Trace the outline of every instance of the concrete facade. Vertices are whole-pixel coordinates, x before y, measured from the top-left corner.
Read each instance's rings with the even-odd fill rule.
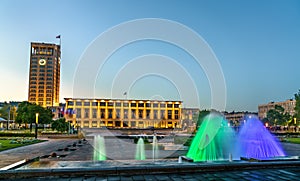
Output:
[[[270,110],[275,108],[275,105],[282,106],[284,108],[285,112],[286,113],[290,113],[288,114],[293,115],[295,114],[295,110],[294,109],[296,104],[296,100],[290,99],[287,100],[282,102],[271,102],[266,104],[262,104],[258,106],[258,115],[260,119],[266,118],[267,116],[267,112]]]

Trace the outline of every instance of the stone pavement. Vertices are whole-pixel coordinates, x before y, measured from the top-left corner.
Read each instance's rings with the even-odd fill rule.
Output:
[[[22,160],[27,159],[31,159],[45,155],[49,155],[54,152],[57,152],[58,149],[67,147],[68,145],[72,145],[78,139],[47,139],[47,141],[35,144],[29,145],[23,147],[19,147],[14,149],[7,150],[0,152],[0,168],[7,166]],[[69,153],[64,153],[67,154]]]
[[[217,170],[214,163],[204,164],[203,168],[184,170],[184,165],[178,166],[183,168],[171,166],[170,165],[168,173],[164,172],[159,172],[159,167],[153,169],[157,170],[153,172],[147,168],[143,172],[143,169],[135,173],[134,167],[128,166],[123,173],[116,168],[117,173],[109,174],[109,170],[104,170],[107,168],[98,168],[98,170],[79,168],[75,169],[71,172],[66,170],[65,174],[63,169],[56,172],[60,172],[59,176],[53,174],[55,169],[44,170],[44,174],[35,177],[31,177],[26,180],[300,180],[300,162],[287,162],[283,165],[274,168],[274,163],[266,163],[264,167],[252,167],[254,163],[249,162],[244,166],[236,164],[236,166],[229,169],[227,164]],[[91,160],[93,153],[92,143],[86,143],[79,146],[78,139],[48,139],[48,141],[32,145],[30,145],[0,152],[0,168],[6,166],[24,159],[31,159],[36,157],[40,157],[44,155],[49,155],[54,152],[58,155],[67,155],[66,157],[52,158],[45,158],[45,160],[56,161],[82,161]],[[287,143],[282,144],[288,155],[296,155],[300,156],[300,145],[298,145]],[[11,175],[20,174],[17,170],[16,172],[0,172],[0,178],[11,178],[11,180],[18,180],[18,178],[12,179]],[[124,148],[120,147],[116,147],[116,144],[110,140],[112,145],[110,146],[115,151],[124,151]],[[69,151],[62,150],[67,147],[76,149],[74,151],[67,150]],[[78,143],[76,147],[71,146],[74,142]],[[27,173],[31,174],[30,170],[27,170]],[[129,151],[134,153],[134,149]],[[43,171],[35,171],[38,173]],[[8,173],[7,177],[4,176]],[[26,173],[26,169],[23,174]],[[126,170],[130,170],[127,173]]]

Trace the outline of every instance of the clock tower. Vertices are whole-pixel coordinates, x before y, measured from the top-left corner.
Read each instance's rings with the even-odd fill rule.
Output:
[[[44,107],[48,107],[59,106],[60,77],[60,67],[61,49],[60,45],[53,44],[47,43],[40,43],[32,42],[30,52],[30,63],[29,78],[28,101],[32,103],[35,103]]]

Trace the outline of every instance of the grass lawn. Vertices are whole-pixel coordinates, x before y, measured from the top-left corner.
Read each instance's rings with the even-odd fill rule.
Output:
[[[45,141],[46,140],[37,140],[29,138],[0,138],[0,151],[1,151],[14,148],[24,146],[33,144]]]
[[[300,138],[286,138],[286,141],[291,143],[300,144]]]

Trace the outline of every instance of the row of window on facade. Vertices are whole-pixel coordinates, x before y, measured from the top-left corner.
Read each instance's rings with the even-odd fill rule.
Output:
[[[46,80],[54,80],[52,78],[52,74],[47,74],[47,79]],[[31,80],[37,80],[37,78],[36,75],[32,75],[30,79]],[[38,81],[39,80],[45,80],[44,76],[44,75],[40,77],[39,77]]]
[[[105,106],[112,107],[121,107],[122,103],[120,102],[86,102],[76,101],[75,105],[78,106],[90,106],[90,105],[94,106],[98,106],[98,105],[102,107],[107,107]],[[151,107],[151,103],[127,103],[123,102],[123,107],[129,107],[130,104],[130,107]],[[173,108],[173,104],[174,106],[174,108],[179,108],[179,104],[174,104],[156,103],[152,103],[152,104],[154,108],[158,108],[159,106],[164,109],[167,104],[167,108]],[[68,106],[74,106],[74,102],[72,101],[68,101]]]
[[[174,112],[171,110],[167,110],[167,116],[165,110],[151,110],[133,109],[127,110],[129,109],[123,109],[121,112],[121,109],[100,109],[100,114],[101,115],[97,116],[97,109],[92,109],[92,118],[113,119],[121,119],[119,118],[126,119],[159,119],[163,118],[172,119],[179,119],[179,110],[174,110]],[[84,115],[80,114],[82,113],[82,109],[78,108],[76,110],[76,118],[90,118],[90,109],[84,109]],[[130,112],[131,114],[128,113]]]
[[[39,77],[44,77],[45,75],[48,76],[53,76],[53,74],[51,73],[43,74],[45,73],[38,73],[40,74],[35,73],[31,73],[31,77],[33,77],[39,75]]]
[[[37,86],[33,85],[32,85],[29,87],[33,89],[37,88]],[[46,86],[47,89],[51,89],[53,87],[49,85],[47,86]],[[38,86],[39,89],[44,89],[45,87],[43,86]]]
[[[38,72],[37,69],[33,68],[32,70],[31,68],[31,72]],[[46,72],[45,70],[46,69],[39,69],[39,72]],[[51,72],[54,70],[51,68],[46,70],[48,71],[47,72]]]
[[[30,93],[36,93],[37,91],[36,89],[30,89]],[[52,90],[51,89],[47,89],[46,92],[47,93],[52,93]],[[43,88],[42,90],[38,90],[38,92],[39,93],[44,93],[44,92]]]
[[[45,101],[43,100],[47,101],[51,101],[53,99],[51,98],[45,98],[47,99],[41,98],[41,97],[37,99],[33,97],[32,98],[31,96],[30,101]],[[48,103],[47,102],[47,104],[48,104]]]
[[[53,55],[54,51],[54,50],[53,48],[43,47],[32,47],[31,54],[36,55]]]
[[[30,93],[30,97],[36,97],[36,95],[38,95],[38,97],[44,97],[44,94],[33,94],[35,93],[31,94]],[[46,94],[46,97],[52,97],[52,94]]]
[[[91,125],[93,127],[98,127],[98,123],[99,125],[100,126],[105,126],[122,127],[144,127],[145,123],[144,121],[117,121],[119,120],[113,121],[98,121],[92,120],[94,121],[83,120],[85,121],[78,121],[75,123],[79,126],[84,127],[89,127]],[[160,122],[158,127],[166,126],[167,125],[168,127],[172,127],[173,123],[172,121],[167,121],[169,122]],[[70,120],[68,121],[72,123],[72,121]],[[176,126],[176,123],[175,124]]]

